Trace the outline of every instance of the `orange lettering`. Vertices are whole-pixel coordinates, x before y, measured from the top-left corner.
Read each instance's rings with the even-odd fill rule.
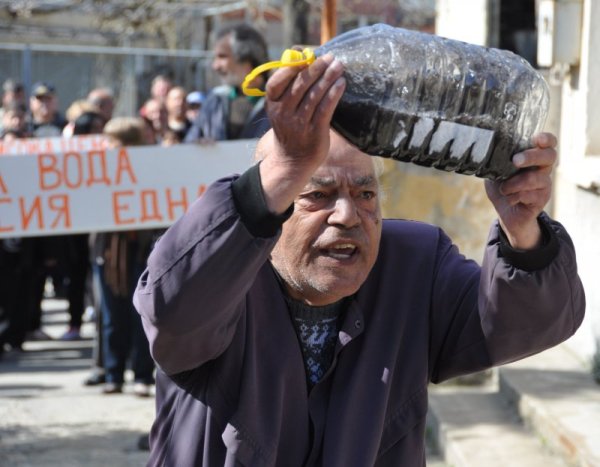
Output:
[[[63,157],[63,168],[64,180],[66,187],[74,189],[80,187],[83,181],[83,164],[82,159],[80,154],[76,152],[66,152]],[[72,181],[69,175],[72,171],[71,168],[73,164],[69,165],[70,160],[73,160],[74,158],[76,176],[75,181]]]
[[[126,148],[121,148],[118,153],[117,170],[115,181],[117,185],[121,185],[121,174],[124,172],[128,173],[131,181],[131,183],[137,183],[137,180],[133,171],[128,155]]]
[[[113,192],[112,197],[113,213],[113,217],[115,224],[120,225],[125,225],[132,224],[135,222],[134,218],[121,218],[121,211],[130,209],[130,205],[127,203],[121,203],[121,197],[128,196],[133,196],[134,192],[133,190],[127,190],[121,191]]]
[[[1,226],[0,224],[0,232],[10,232],[14,230],[14,226]],[[0,204],[10,204],[12,203],[12,199],[10,198],[0,198]]]
[[[158,196],[156,190],[142,190],[140,194],[141,200],[141,210],[142,212],[140,220],[142,223],[150,221],[162,221],[162,217],[159,212],[158,205]],[[147,199],[150,199],[149,203],[148,204]],[[151,209],[147,208],[151,207]]]
[[[93,184],[103,184],[109,186],[112,184],[107,174],[106,157],[105,151],[99,151],[89,151],[87,155],[88,157],[88,161],[89,177],[86,182],[86,186],[90,186]],[[96,177],[94,161],[95,158],[99,158],[100,178]]]
[[[55,155],[50,153],[48,154],[40,154],[38,157],[38,164],[39,186],[41,190],[49,190],[57,188],[62,182],[61,173],[56,169],[57,159]]]
[[[27,213],[24,198],[19,198],[19,202],[22,225],[22,230],[27,230],[32,219],[34,215],[37,215],[37,225],[38,229],[43,229],[44,225],[40,196],[36,196],[32,204],[31,208]]]
[[[50,227],[53,229],[55,229],[60,221],[61,217],[64,217],[64,228],[71,228],[71,222],[69,204],[69,199],[68,195],[64,194],[57,194],[49,197],[48,204],[51,211],[56,211],[57,215]]]
[[[203,184],[199,186],[198,193],[198,197],[202,196],[205,192],[207,188],[205,184]]]
[[[0,190],[1,190],[3,194],[8,194],[8,191],[5,183],[3,179],[1,173],[0,176]]]
[[[182,207],[182,214],[186,212],[188,208],[188,203],[187,190],[184,186],[180,190],[181,195],[179,200],[173,200],[171,189],[167,188],[166,192],[166,196],[168,213],[168,219],[171,220],[177,219],[174,210],[175,207]]]

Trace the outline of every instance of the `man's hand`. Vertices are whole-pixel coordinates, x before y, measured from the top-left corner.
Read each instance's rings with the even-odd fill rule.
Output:
[[[291,205],[295,198],[327,156],[329,149],[329,139],[330,123],[335,108],[345,88],[345,82],[342,77],[343,65],[329,54],[319,58],[308,67],[282,67],[268,80],[266,88],[267,112],[273,129],[260,140],[257,149],[258,156],[263,159],[260,168],[261,178],[266,201],[270,210],[275,213],[282,213]]]
[[[513,158],[513,162],[518,169],[523,169],[509,179],[502,182],[494,182],[486,179],[485,185],[487,194],[494,206],[499,216],[499,222],[513,248],[521,250],[528,250],[538,247],[541,241],[541,231],[537,222],[537,218],[549,200],[551,195],[552,184],[551,173],[557,158],[555,147],[557,143],[555,136],[549,133],[541,133],[533,137],[534,148],[516,154]]]

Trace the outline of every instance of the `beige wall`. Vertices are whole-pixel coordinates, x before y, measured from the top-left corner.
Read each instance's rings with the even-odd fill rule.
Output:
[[[412,219],[434,224],[442,227],[458,246],[464,255],[480,262],[490,225],[495,216],[484,190],[483,180],[473,176],[466,176],[388,159],[385,163],[385,170],[382,180],[382,186],[386,196],[383,205],[385,217]]]

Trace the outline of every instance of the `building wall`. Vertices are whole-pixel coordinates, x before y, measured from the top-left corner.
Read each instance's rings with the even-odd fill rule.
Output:
[[[586,291],[587,303],[586,317],[582,326],[567,345],[582,361],[591,365],[594,355],[598,356],[600,341],[600,293],[598,268],[600,261],[600,243],[597,238],[600,231],[600,79],[600,29],[591,25],[600,25],[600,3],[596,0],[581,0],[582,14],[581,54],[578,65],[565,68],[559,65],[542,71],[551,85],[551,101],[550,114],[546,123],[546,130],[559,135],[559,163],[554,174],[554,191],[551,201],[546,209],[553,217],[563,223],[573,238],[578,257],[579,272]],[[485,44],[485,38],[494,36],[485,32],[485,28],[490,25],[489,16],[497,2],[490,0],[437,0],[437,34],[471,42]],[[444,187],[427,195],[437,197],[430,205],[434,211],[443,212],[437,206],[448,200],[456,200],[451,183],[444,182]],[[475,243],[475,237],[470,236],[474,231],[458,233],[460,242]],[[479,203],[475,197],[472,210],[483,219],[488,213],[479,210]],[[560,4],[578,3],[578,0],[556,0]],[[453,223],[443,215],[440,224]],[[433,215],[426,212],[427,208],[423,208],[421,215]],[[573,25],[566,24],[567,31],[572,31]],[[560,40],[562,31],[554,30]],[[466,191],[465,196],[478,196]],[[459,216],[468,214],[458,211]]]
[[[436,34],[446,37],[480,45],[487,45],[488,37],[488,0],[436,0],[436,7],[437,14],[436,21]]]
[[[457,174],[387,159],[385,163],[385,170],[382,179],[382,186],[384,193],[383,213],[385,217],[417,220],[440,226],[453,240],[464,255],[480,262],[491,223],[495,218],[495,213],[490,204],[485,193],[483,180],[476,177]]]
[[[600,286],[598,268],[600,261],[600,243],[597,238],[600,231],[600,119],[600,66],[600,32],[596,26],[600,23],[600,4],[595,0],[584,0],[583,4],[581,54],[579,66],[572,66],[564,76],[556,72],[557,80],[562,83],[562,108],[559,147],[560,163],[555,177],[554,216],[565,225],[573,237],[578,255],[580,274],[586,290],[587,305],[586,316],[583,326],[568,344],[585,362],[590,362],[593,356],[599,352],[600,334]]]

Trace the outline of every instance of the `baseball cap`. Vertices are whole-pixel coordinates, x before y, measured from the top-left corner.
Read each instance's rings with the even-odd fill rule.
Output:
[[[33,85],[32,90],[32,95],[36,97],[40,97],[54,94],[55,90],[54,86],[48,83],[44,82],[38,82]]]
[[[187,104],[201,104],[204,102],[205,98],[204,94],[202,92],[196,91],[192,91],[194,92],[191,92],[187,95],[186,100]]]

